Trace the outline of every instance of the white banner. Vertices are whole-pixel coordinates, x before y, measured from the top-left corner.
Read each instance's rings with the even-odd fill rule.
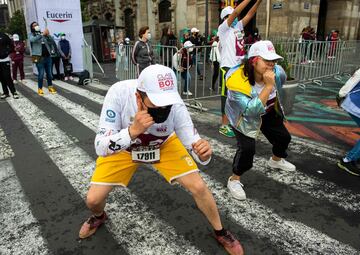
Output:
[[[66,38],[70,43],[72,51],[72,57],[71,61],[73,65],[73,72],[79,72],[83,71],[83,57],[82,53],[83,37],[82,19],[81,14],[80,0],[25,0],[25,14],[27,29],[29,29],[30,24],[34,21],[38,22],[42,32],[47,26],[57,45],[59,41],[61,32],[66,34]]]

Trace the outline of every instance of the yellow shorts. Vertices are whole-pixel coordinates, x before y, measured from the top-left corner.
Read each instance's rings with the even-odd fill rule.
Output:
[[[190,173],[199,171],[195,162],[176,135],[172,135],[160,148],[160,162],[152,164],[151,165],[170,183],[177,178],[186,175]],[[127,186],[140,163],[132,162],[131,152],[123,151],[106,157],[98,157],[96,163],[96,167],[91,180],[91,184],[110,185],[118,185]]]

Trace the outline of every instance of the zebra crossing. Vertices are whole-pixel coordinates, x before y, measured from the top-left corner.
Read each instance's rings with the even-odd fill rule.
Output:
[[[110,219],[106,224],[106,228],[100,229],[94,237],[84,241],[76,240],[79,227],[89,213],[83,203],[96,158],[93,147],[93,140],[97,128],[99,115],[104,96],[92,89],[96,87],[105,92],[107,85],[92,85],[91,90],[55,80],[59,93],[55,95],[46,93],[41,99],[37,95],[37,86],[35,81],[29,79],[17,87],[21,98],[17,100],[10,99],[0,104],[0,111],[7,110],[17,116],[18,128],[10,127],[5,116],[0,117],[0,176],[2,196],[0,204],[2,208],[0,227],[5,230],[0,236],[0,254],[47,254],[51,253],[94,254],[104,253],[106,249],[112,254],[226,254],[210,235],[211,228],[199,212],[187,191],[167,184],[155,173],[145,167],[140,168],[129,187],[116,189],[109,197],[106,209]],[[314,166],[299,164],[297,171],[291,172],[269,170],[265,167],[267,158],[264,148],[255,159],[254,168],[244,178],[249,199],[243,203],[232,199],[226,188],[226,179],[231,173],[231,161],[236,148],[233,141],[224,140],[216,134],[216,118],[206,113],[191,112],[200,134],[211,142],[214,153],[213,162],[207,167],[202,167],[202,175],[215,197],[225,225],[237,235],[244,245],[246,254],[360,254],[359,234],[359,192],[312,174],[306,169]],[[24,174],[16,163],[23,158],[18,153],[20,146],[12,143],[26,144],[27,139],[33,140],[34,148],[44,152],[45,162],[31,158],[33,151],[27,151],[29,163],[28,174],[33,177],[31,165],[39,165],[45,169],[41,172],[50,176],[59,187],[49,187],[51,197],[60,200],[44,202],[58,210],[50,217],[38,216],[42,201],[33,195],[31,187],[22,189]],[[303,156],[310,153],[321,162],[328,162],[322,169],[333,163],[335,155],[342,155],[342,148],[335,148],[293,137],[291,153]],[[63,182],[68,182],[65,193],[61,194]],[[23,134],[22,129],[29,131],[17,140],[16,133]],[[269,147],[264,139],[260,139],[260,144]],[[26,237],[21,235],[26,229]],[[47,169],[47,164],[53,165]]]

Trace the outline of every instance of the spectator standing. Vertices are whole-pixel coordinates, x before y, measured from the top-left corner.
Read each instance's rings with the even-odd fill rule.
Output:
[[[54,44],[56,45],[54,41],[50,35],[49,31],[46,27],[42,34],[38,22],[32,22],[30,25],[31,32],[29,38],[31,46],[33,63],[35,63],[37,68],[38,74],[38,93],[41,97],[44,94],[43,89],[43,83],[44,73],[46,73],[48,88],[49,92],[54,94],[56,91],[52,83],[52,61],[51,56],[55,54]]]
[[[13,51],[13,44],[11,40],[8,35],[2,32],[0,32],[0,81],[2,85],[3,92],[0,98],[3,99],[10,97],[9,93],[9,89],[12,94],[14,99],[18,99],[19,98],[14,85],[13,81],[11,77],[10,64],[10,55]]]
[[[182,78],[184,80],[183,95],[188,96],[192,96],[192,94],[189,89],[191,81],[191,76],[189,71],[192,65],[193,65],[192,58],[193,45],[190,41],[186,41],[183,48],[177,53],[173,56],[173,66],[175,70],[179,71]]]
[[[200,64],[198,63],[201,61],[197,61],[198,57],[200,60],[201,52],[201,48],[196,48],[196,49],[192,51],[192,60],[194,65],[195,63],[196,67],[197,75],[199,76],[199,80],[203,80],[203,76],[201,72]],[[202,45],[202,41],[200,36],[199,35],[199,29],[198,29],[195,27],[194,26],[191,30],[191,35],[189,40],[190,40],[193,45],[198,47]]]
[[[212,80],[212,84],[210,90],[215,91],[216,89],[215,85],[219,75],[220,63],[219,63],[221,58],[219,48],[219,40],[218,36],[214,36],[212,45],[211,46],[210,56],[210,60],[212,63],[213,73]]]
[[[68,79],[73,80],[72,73],[72,69],[71,58],[72,52],[70,43],[66,38],[66,34],[64,33],[62,33],[58,45],[59,52],[62,60],[64,72],[64,80],[67,81]]]
[[[360,68],[354,74],[345,84],[339,91],[339,97],[340,99],[339,106],[343,108],[349,114],[360,128]],[[338,167],[346,171],[355,176],[360,176],[360,169],[356,166],[356,162],[360,159],[360,140],[359,139],[351,150],[347,152],[345,156],[337,162]]]
[[[52,44],[53,53],[51,54],[52,64],[52,74],[53,80],[57,79],[60,80],[62,79],[62,75],[60,71],[60,62],[61,56],[59,51],[58,46],[52,37],[49,35],[51,38],[52,39],[48,41]],[[55,66],[56,76],[54,73],[54,65]]]
[[[155,64],[154,53],[151,45],[149,41],[151,38],[151,34],[148,26],[145,26],[139,29],[139,39],[135,44],[133,48],[132,55],[132,59],[133,63],[137,66],[137,74],[140,75],[141,71],[145,68],[150,65]]]
[[[164,27],[162,31],[162,35],[160,40],[160,44],[164,47],[162,47],[160,53],[161,59],[164,65],[170,67],[172,55],[173,55],[171,50],[167,47],[172,46],[170,40],[170,32],[171,32],[169,27]]]
[[[246,195],[243,189],[243,185],[240,181],[240,177],[253,166],[253,160],[255,153],[255,141],[260,130],[272,145],[272,150],[273,154],[268,161],[268,166],[275,169],[282,169],[288,171],[293,171],[297,168],[285,159],[287,156],[287,149],[291,139],[290,135],[284,124],[284,117],[279,94],[286,79],[285,71],[280,66],[275,64],[277,60],[282,59],[282,57],[276,54],[273,44],[269,41],[260,41],[253,44],[249,49],[248,58],[243,65],[231,68],[226,75],[228,91],[228,97],[226,103],[226,113],[235,133],[238,147],[233,161],[233,175],[229,177],[227,186],[235,199],[242,200],[246,199]]]
[[[125,41],[123,32],[121,31],[119,34],[117,40],[118,38],[117,44],[118,44],[116,48],[116,69],[115,67],[116,75],[117,79],[121,81],[121,80],[125,80],[126,76],[126,72],[127,72],[129,68],[128,65],[128,58],[126,53],[129,48],[130,47],[126,46],[127,44]]]
[[[234,137],[235,135],[229,124],[228,120],[225,114],[225,105],[227,94],[227,90],[225,82],[225,73],[232,67],[241,64],[246,52],[243,46],[243,37],[242,32],[244,28],[249,22],[255,14],[262,0],[258,0],[244,17],[244,18],[238,21],[238,17],[243,10],[252,0],[244,0],[234,9],[229,6],[223,9],[220,16],[223,21],[218,29],[218,33],[220,44],[220,52],[221,58],[220,65],[221,97],[222,124],[219,130],[220,134],[229,137]]]
[[[330,43],[329,49],[328,58],[335,58],[335,57],[337,46],[339,39],[339,31],[337,30],[333,30],[329,36],[327,37],[327,41],[331,42]]]
[[[14,50],[10,55],[11,60],[12,62],[12,66],[13,82],[17,84],[17,71],[18,69],[20,74],[20,78],[21,82],[25,77],[24,70],[24,59],[25,45],[23,41],[20,41],[20,38],[18,34],[14,34],[13,37],[13,44]]]

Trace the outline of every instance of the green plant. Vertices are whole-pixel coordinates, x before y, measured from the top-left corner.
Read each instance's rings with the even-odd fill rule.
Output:
[[[6,32],[10,34],[17,34],[20,36],[21,40],[23,40],[27,39],[27,35],[26,28],[24,13],[20,10],[16,10],[18,11],[15,11],[12,17],[9,22]]]
[[[283,46],[280,44],[275,44],[274,46],[277,54],[283,57],[283,60],[279,61],[278,62],[278,63],[284,70],[287,76],[287,80],[294,80],[294,79],[291,75],[291,71],[292,65],[289,63],[287,53]]]

